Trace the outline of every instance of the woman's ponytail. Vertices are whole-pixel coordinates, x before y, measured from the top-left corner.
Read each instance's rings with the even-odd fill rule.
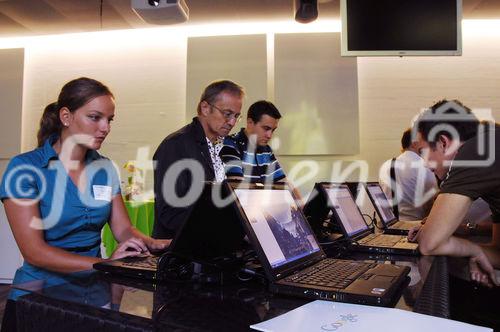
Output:
[[[59,118],[59,108],[57,102],[53,102],[45,107],[42,117],[40,121],[40,126],[39,130],[37,134],[38,147],[41,147],[50,136],[54,134],[59,134],[61,130],[61,122]]]

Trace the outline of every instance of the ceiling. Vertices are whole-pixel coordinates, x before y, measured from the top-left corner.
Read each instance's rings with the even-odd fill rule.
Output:
[[[131,9],[130,0],[0,0],[0,37],[52,34],[75,32],[139,28],[154,27],[142,21]],[[185,0],[190,10],[189,21],[182,24],[194,24],[229,21],[242,21],[269,20],[273,19],[282,20],[291,19],[294,15],[294,0]],[[500,18],[500,0],[463,0],[463,17],[469,19]],[[319,17],[325,19],[339,19],[339,0],[319,0]]]

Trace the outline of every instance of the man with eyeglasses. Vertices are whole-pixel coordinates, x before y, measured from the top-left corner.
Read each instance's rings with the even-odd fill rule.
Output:
[[[177,230],[188,215],[190,208],[194,203],[197,197],[190,200],[190,192],[200,192],[204,181],[215,181],[220,182],[225,179],[224,166],[219,154],[223,144],[223,140],[229,133],[240,118],[244,92],[242,87],[230,80],[220,80],[212,83],[206,87],[202,94],[197,107],[197,116],[193,118],[191,123],[166,137],[157,149],[153,157],[155,165],[154,178],[155,206],[155,221],[153,229],[153,238],[169,239],[174,237]]]

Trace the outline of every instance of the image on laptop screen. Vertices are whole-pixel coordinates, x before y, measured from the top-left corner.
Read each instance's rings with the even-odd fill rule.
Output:
[[[312,231],[296,204],[292,196],[288,190],[279,190],[261,189],[257,190],[245,189],[234,189],[237,197],[268,260],[271,267],[275,268],[309,255],[320,250],[319,246],[315,239]]]
[[[368,226],[365,222],[360,212],[347,187],[336,187],[332,188],[325,188],[333,208],[339,217],[348,235],[351,236],[355,235],[368,229]]]
[[[367,187],[381,215],[382,220],[385,224],[395,219],[395,216],[393,212],[389,202],[387,198],[379,185],[369,185]]]

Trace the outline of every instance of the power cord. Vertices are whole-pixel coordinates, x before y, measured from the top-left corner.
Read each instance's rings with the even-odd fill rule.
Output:
[[[334,258],[338,258],[342,256],[346,251],[349,251],[350,242],[351,242],[349,239],[345,238],[340,238],[336,240],[329,242],[323,242],[319,244],[323,246],[329,245],[328,246],[325,250],[328,254],[328,257]]]
[[[157,273],[160,277],[160,279],[171,281],[180,282],[185,282],[191,280],[194,274],[194,262],[173,252],[166,252],[159,258],[157,266]]]
[[[242,268],[236,273],[236,277],[241,281],[248,281],[252,280],[256,277],[261,279],[265,279],[265,275],[262,272],[263,267],[260,263],[254,250],[249,250],[243,254],[243,260],[244,264]]]
[[[196,281],[204,283],[220,283],[228,276],[233,274],[237,270],[236,266],[241,266],[243,261],[238,256],[222,256],[210,259],[210,261],[194,260],[181,254],[173,252],[166,252],[158,259],[157,273],[160,279],[170,281],[181,282]]]
[[[373,211],[373,216],[371,216],[367,214],[362,214],[365,219],[366,216],[369,220],[370,221],[366,224],[370,227],[373,227],[382,230],[385,228],[379,226],[377,222],[376,215],[375,211],[374,213]]]
[[[243,268],[239,270],[236,274],[237,279],[241,281],[246,282],[254,279],[257,278],[260,280],[267,280],[264,274],[259,271],[263,268],[259,267],[254,269],[255,268],[247,267],[243,267]]]

